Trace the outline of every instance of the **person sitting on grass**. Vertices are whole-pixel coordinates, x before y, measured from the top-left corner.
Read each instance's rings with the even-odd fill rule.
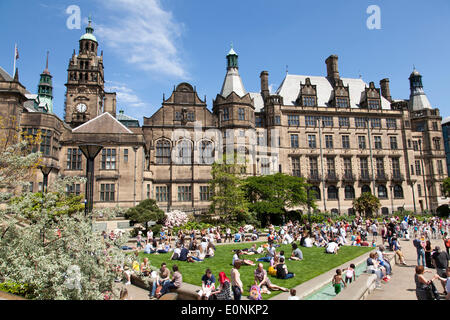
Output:
[[[201,246],[199,246],[199,250],[198,248],[195,252],[195,254],[190,255],[188,258],[188,262],[201,262],[205,260],[206,254]]]
[[[170,292],[170,290],[174,289],[178,289],[181,287],[182,283],[182,275],[179,271],[178,265],[174,265],[172,268],[173,272],[172,281],[166,281],[161,290],[160,296],[162,296],[165,294]]]
[[[269,290],[276,291],[282,291],[286,292],[290,291],[286,288],[282,287],[272,284],[270,280],[267,275],[267,273],[262,263],[259,263],[257,268],[254,273],[255,283],[261,290],[261,293],[271,294]]]
[[[237,232],[234,237],[234,241],[235,243],[240,242],[242,242],[242,235],[238,232]]]
[[[241,259],[240,256],[242,254],[241,250],[237,250],[233,257],[232,264],[234,267],[236,261],[240,261],[241,263],[241,265],[248,265],[253,266],[256,264],[253,261],[249,260]]]
[[[265,257],[260,258],[255,261],[260,262],[269,262],[269,263],[273,260],[276,255],[276,250],[274,246],[273,247],[273,243],[269,242],[269,245],[267,249],[267,253]]]
[[[152,246],[152,242],[149,241],[146,245],[144,249],[144,253],[148,254],[152,254],[156,252],[155,248]]]
[[[279,259],[279,263],[277,264],[275,268],[276,270],[276,275],[277,279],[289,279],[294,277],[295,275],[294,273],[290,273],[287,268],[284,257],[280,257]]]
[[[180,256],[181,252],[181,246],[179,243],[175,246],[177,247],[173,250],[173,253],[170,259],[171,260],[178,260]]]
[[[332,240],[327,244],[325,252],[329,254],[338,254],[339,246],[334,240]]]
[[[214,245],[210,242],[209,242],[207,247],[206,252],[205,258],[213,258],[215,256],[215,252]]]
[[[229,278],[227,278],[225,272],[220,272],[219,275],[219,281],[220,285],[218,290],[213,293],[214,296],[216,300],[232,300],[231,283]]]
[[[292,250],[293,250],[290,258],[288,259],[292,260],[297,261],[303,260],[303,256],[302,252],[298,247],[296,243],[293,243],[292,246]]]
[[[338,269],[336,271],[336,275],[334,276],[332,280],[332,284],[334,287],[336,295],[337,295],[341,292],[342,288],[342,286],[346,287],[346,284],[342,278],[342,270]]]
[[[202,289],[198,291],[199,299],[200,300],[208,300],[211,294],[216,291],[215,288],[215,284],[216,280],[210,269],[206,269],[205,273],[202,277]]]

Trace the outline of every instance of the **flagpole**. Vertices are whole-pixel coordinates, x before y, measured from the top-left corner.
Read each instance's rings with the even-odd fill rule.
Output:
[[[14,66],[13,71],[12,75],[13,73],[13,79],[15,76],[16,68],[17,52],[17,43],[15,43],[14,56]]]

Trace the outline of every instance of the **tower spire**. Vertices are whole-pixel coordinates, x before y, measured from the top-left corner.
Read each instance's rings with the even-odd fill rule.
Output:
[[[43,73],[46,74],[48,74],[49,76],[50,73],[48,69],[49,52],[50,51],[47,51],[46,62],[46,67]]]

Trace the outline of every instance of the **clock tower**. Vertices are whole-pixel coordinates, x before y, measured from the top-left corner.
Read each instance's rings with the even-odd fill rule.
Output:
[[[66,85],[65,118],[65,122],[74,128],[98,116],[103,113],[105,96],[104,85],[104,76],[103,53],[98,57],[98,43],[94,34],[91,18],[89,18],[89,23],[86,29],[86,33],[79,39],[79,52],[77,56],[75,50],[69,63],[68,72],[68,77]]]

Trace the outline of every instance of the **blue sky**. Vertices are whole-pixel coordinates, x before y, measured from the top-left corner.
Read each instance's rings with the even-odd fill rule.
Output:
[[[415,0],[347,0],[343,1],[269,0],[232,0],[224,1],[202,0],[87,0],[80,1],[52,0],[0,0],[2,48],[0,52],[0,65],[12,74],[14,43],[18,42],[20,57],[18,63],[20,79],[30,92],[36,92],[39,76],[45,67],[46,50],[50,51],[50,70],[54,78],[55,114],[63,116],[64,101],[68,62],[86,26],[88,16],[92,14],[96,36],[104,53],[106,87],[118,91],[118,108],[142,121],[144,116],[150,117],[161,105],[163,94],[170,95],[174,86],[185,80],[195,86],[201,98],[206,95],[209,108],[221,88],[226,70],[226,55],[232,42],[240,57],[240,73],[247,91],[260,91],[259,73],[264,70],[269,71],[271,85],[275,91],[284,79],[287,65],[290,74],[326,75],[325,59],[332,54],[338,54],[341,77],[362,77],[366,83],[374,81],[378,87],[380,79],[390,77],[392,94],[395,99],[409,98],[409,77],[414,65],[421,72],[426,92],[432,105],[439,108],[443,117],[450,116],[448,97],[450,82],[450,0],[423,1]],[[82,30],[71,30],[66,27],[67,9],[72,4],[81,8]],[[369,30],[365,24],[369,16],[366,12],[369,5],[378,5],[381,10],[381,30]]]

